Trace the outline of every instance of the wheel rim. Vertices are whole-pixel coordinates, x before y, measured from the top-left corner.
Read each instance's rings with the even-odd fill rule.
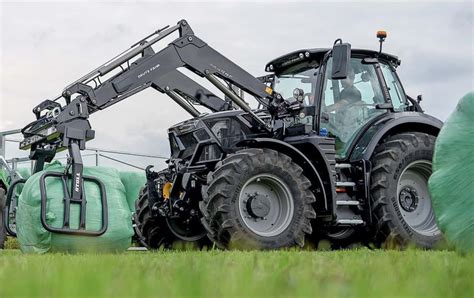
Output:
[[[414,161],[404,169],[400,176],[397,189],[397,201],[399,209],[405,221],[410,227],[412,229],[418,233],[427,236],[434,236],[440,234],[440,230],[437,226],[432,206],[431,199],[428,188],[428,180],[432,172],[432,165],[430,161]]]
[[[270,174],[261,174],[253,177],[244,184],[239,195],[239,210],[240,216],[245,225],[254,233],[260,236],[267,237],[275,236],[281,234],[290,224],[293,217],[294,209],[293,197],[287,184],[278,177]]]

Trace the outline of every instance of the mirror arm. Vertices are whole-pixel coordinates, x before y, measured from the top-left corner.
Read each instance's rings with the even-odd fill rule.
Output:
[[[416,111],[423,113],[424,111],[421,107],[421,106],[418,101],[407,95],[406,98],[407,96],[408,101],[410,101],[410,103],[414,106]]]

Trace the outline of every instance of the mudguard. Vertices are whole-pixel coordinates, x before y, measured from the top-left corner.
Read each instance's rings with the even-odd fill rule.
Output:
[[[370,123],[363,129],[359,133],[359,135],[351,148],[351,152],[348,159],[352,162],[363,159],[368,160],[370,159],[376,147],[382,139],[390,135],[403,132],[411,131],[427,133],[432,135],[437,136],[443,124],[443,122],[432,116],[423,113],[415,112],[402,112],[400,113],[387,113],[381,118],[377,118],[374,122]]]
[[[325,215],[333,215],[333,197],[332,192],[328,192],[331,188],[325,187],[320,173],[311,160],[300,150],[294,146],[286,142],[277,139],[267,138],[256,138],[252,139],[249,139],[242,141],[237,144],[238,147],[261,148],[267,148],[276,150],[291,157],[293,161],[302,167],[305,175],[314,183],[318,209],[317,212],[318,216]],[[334,179],[331,177],[323,177],[325,181],[330,181],[330,185],[334,183]],[[323,172],[332,173],[329,163],[326,160],[326,167],[329,167]],[[318,147],[314,147],[322,157],[324,156]],[[322,196],[324,200],[320,200]],[[290,142],[293,140],[286,140]]]

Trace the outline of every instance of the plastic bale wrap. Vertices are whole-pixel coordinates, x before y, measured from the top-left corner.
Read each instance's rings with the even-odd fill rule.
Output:
[[[462,98],[454,111],[444,125],[437,139],[433,161],[433,174],[428,181],[438,225],[449,244],[453,246],[460,252],[474,252],[474,93],[472,92]]]
[[[0,186],[2,186],[2,184],[5,184],[6,187],[9,183],[8,184],[9,179],[9,175],[5,169],[0,168]]]
[[[22,167],[24,168],[18,168],[17,170],[22,177],[24,179],[28,179],[31,175],[31,170],[30,168],[26,168]]]
[[[31,169],[27,168],[18,168],[17,170],[19,174],[20,174],[22,178],[27,180],[31,175]],[[24,185],[25,184],[18,184],[16,187],[15,191],[18,196],[20,195],[23,189]]]
[[[131,244],[131,238],[133,234],[131,215],[126,199],[124,186],[121,182],[118,171],[110,168],[92,167],[84,169],[84,175],[96,177],[104,183],[106,191],[108,207],[108,228],[105,234],[98,237],[93,237],[51,233],[45,230],[41,224],[40,213],[41,204],[39,182],[43,171],[35,174],[28,179],[20,196],[17,214],[17,232],[21,250],[28,253],[63,252],[83,252],[87,251],[98,252],[112,252],[126,250]],[[59,178],[46,178],[46,189],[48,198],[47,205],[47,223],[55,227],[62,227],[63,219],[63,196],[62,184]],[[84,187],[87,201],[86,222],[86,229],[95,231],[100,230],[102,211],[99,188],[93,183],[86,181]],[[71,228],[77,228],[79,221],[79,204],[71,204]],[[52,164],[44,171],[51,171],[64,172],[64,167],[59,164]]]
[[[135,202],[138,198],[141,188],[143,188],[146,182],[146,176],[144,172],[129,172],[123,171],[125,172],[120,172],[120,176],[123,186],[124,184],[126,195],[127,201],[131,212],[135,212]]]

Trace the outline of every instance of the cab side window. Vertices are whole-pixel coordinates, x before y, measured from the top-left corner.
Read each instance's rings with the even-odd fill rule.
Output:
[[[407,105],[406,98],[398,78],[390,66],[384,63],[380,63],[382,71],[387,87],[388,87],[393,106],[396,111],[404,111]]]

